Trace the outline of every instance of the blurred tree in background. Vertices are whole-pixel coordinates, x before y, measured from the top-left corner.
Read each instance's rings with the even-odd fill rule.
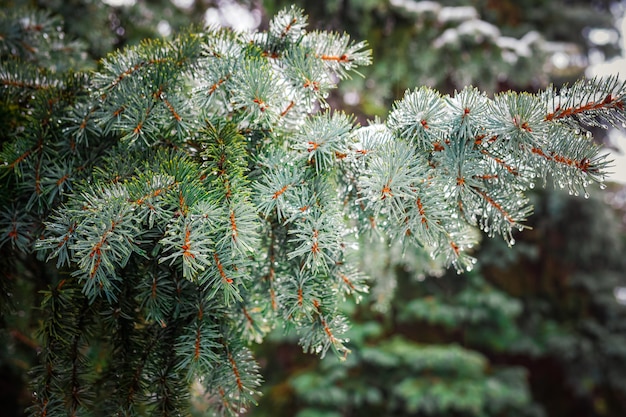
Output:
[[[279,331],[257,350],[267,384],[258,409],[252,409],[248,415],[313,417],[430,415],[434,416],[619,416],[626,407],[626,308],[615,299],[616,288],[626,287],[623,226],[619,211],[593,196],[589,202],[551,191],[534,194],[536,214],[531,219],[532,231],[521,232],[512,251],[503,241],[486,239],[477,253],[479,263],[473,272],[461,275],[435,268],[426,253],[406,251],[386,241],[362,242],[361,265],[372,279],[372,293],[358,304],[346,303],[345,310],[352,318],[350,353],[345,362],[303,355],[295,340]],[[239,1],[262,25],[283,6],[294,3],[304,8],[313,27],[348,31],[354,39],[367,39],[374,52],[375,65],[361,70],[365,77],[354,77],[329,99],[335,107],[344,107],[364,118],[382,116],[407,88],[424,84],[448,93],[471,83],[491,93],[505,89],[536,91],[551,82],[558,84],[578,79],[592,60],[618,54],[618,41],[594,43],[591,30],[614,31],[615,13],[625,10],[623,1],[491,1],[331,0],[327,1]],[[113,49],[150,37],[170,35],[192,22],[201,26],[207,9],[221,10],[235,2],[198,0],[194,2],[137,1],[131,6],[111,6],[96,0],[30,0],[29,4],[63,17],[68,35],[83,45],[78,49],[90,55],[91,66]],[[11,343],[0,349],[0,404],[7,404],[6,415],[14,415],[31,399],[18,370],[35,362],[34,342],[17,333],[10,334]],[[25,309],[20,316],[4,317],[7,329],[26,328],[38,317]],[[25,301],[34,289],[17,287]],[[24,2],[4,2],[3,7],[21,6]]]

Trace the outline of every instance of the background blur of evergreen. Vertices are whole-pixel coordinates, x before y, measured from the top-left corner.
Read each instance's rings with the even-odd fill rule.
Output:
[[[259,407],[250,411],[251,416],[337,417],[342,416],[622,416],[626,406],[626,307],[616,301],[615,288],[626,287],[626,259],[624,255],[623,191],[617,186],[592,196],[589,201],[550,190],[535,193],[535,213],[528,224],[534,228],[518,234],[512,250],[502,240],[485,238],[476,253],[479,263],[473,272],[458,276],[454,271],[433,271],[424,253],[406,252],[387,242],[362,242],[362,266],[372,279],[372,293],[358,305],[346,304],[353,324],[350,347],[352,351],[345,362],[303,354],[293,339],[279,331],[257,349],[267,383]],[[251,1],[238,2],[258,15],[261,26],[283,6],[294,3],[304,8],[313,28],[347,31],[355,39],[366,39],[374,51],[374,64],[364,70],[364,77],[350,80],[328,101],[358,114],[363,120],[382,114],[408,88],[425,84],[447,93],[471,83],[490,93],[505,89],[536,91],[551,82],[562,84],[582,76],[592,57],[611,57],[619,52],[618,40],[601,45],[589,41],[589,28],[612,29],[616,13],[624,13],[626,3],[613,1],[489,0],[423,1],[401,0]],[[192,23],[201,25],[206,8],[222,9],[232,2],[199,0],[177,8],[170,0],[138,1],[131,7],[112,7],[95,0],[0,1],[3,11],[27,3],[63,17],[68,34],[84,45],[89,57],[82,64],[95,67],[98,59],[115,48],[138,42],[141,38],[166,35]],[[29,400],[29,392],[17,375],[35,361],[36,349],[20,330],[38,319],[32,310],[14,317],[0,317],[0,402],[3,415],[14,416]],[[34,289],[17,287],[16,291],[32,293]],[[0,254],[0,269],[7,259]]]

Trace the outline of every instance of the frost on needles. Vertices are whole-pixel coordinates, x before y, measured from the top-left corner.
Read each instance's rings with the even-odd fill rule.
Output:
[[[151,411],[165,415],[188,406],[191,382],[200,385],[218,413],[235,414],[254,401],[262,379],[248,347],[279,325],[297,330],[303,350],[324,355],[329,349],[341,356],[348,353],[343,335],[348,322],[337,310],[342,299],[368,291],[364,277],[349,260],[354,242],[379,234],[427,249],[436,261],[463,271],[474,263],[468,252],[478,241],[477,228],[513,243],[512,230],[522,228],[532,209],[524,192],[547,179],[575,193],[585,194],[592,183],[603,183],[608,162],[592,139],[589,127],[624,126],[626,86],[616,78],[583,80],[563,89],[550,88],[536,94],[505,92],[491,98],[470,86],[448,97],[424,86],[408,92],[394,104],[386,120],[359,127],[352,116],[329,109],[326,99],[331,89],[371,59],[365,44],[340,33],[307,31],[303,11],[290,7],[271,20],[268,32],[238,33],[214,27],[200,33],[183,33],[171,41],[149,40],[107,56],[93,72],[69,72],[48,62],[62,51],[77,60],[82,45],[46,42],[57,31],[49,16],[25,11],[22,17],[4,11],[0,16],[0,27],[11,27],[12,37],[0,38],[3,140],[0,245],[9,245],[18,257],[33,253],[47,262],[50,280],[42,301],[41,364],[34,373],[35,400],[31,415],[57,416],[82,412],[103,416]]]

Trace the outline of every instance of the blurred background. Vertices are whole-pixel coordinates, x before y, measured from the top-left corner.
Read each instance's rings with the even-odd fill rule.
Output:
[[[536,209],[528,224],[533,228],[515,236],[516,244],[510,249],[503,240],[484,238],[474,254],[479,260],[473,272],[461,275],[434,267],[428,256],[417,249],[406,251],[389,241],[362,242],[357,255],[363,271],[371,278],[370,294],[357,302],[347,299],[344,307],[352,322],[349,347],[352,352],[345,361],[303,354],[294,336],[277,329],[262,345],[254,346],[266,382],[257,408],[248,411],[249,416],[345,417],[358,416],[505,416],[622,417],[626,412],[626,257],[624,251],[626,224],[626,161],[623,157],[626,141],[622,133],[603,129],[595,134],[617,160],[608,190],[591,187],[589,200],[538,184],[532,197]],[[560,86],[585,76],[626,73],[624,33],[626,1],[600,0],[312,0],[308,1],[162,0],[0,0],[2,7],[32,6],[62,16],[67,34],[85,45],[90,58],[86,66],[94,68],[106,53],[148,37],[168,37],[189,26],[222,25],[241,30],[265,29],[270,17],[286,5],[297,4],[309,15],[310,29],[345,31],[357,40],[367,40],[373,51],[374,64],[343,84],[328,100],[333,107],[356,114],[362,125],[376,117],[384,118],[393,102],[415,86],[427,85],[447,94],[471,84],[491,94],[504,90],[537,91],[551,83]],[[30,367],[35,359],[34,347],[15,335],[12,344],[0,348],[0,415],[17,416],[30,395],[18,369]],[[27,327],[31,316],[26,310],[19,316],[4,319],[6,329]],[[200,417],[206,405],[198,397],[193,413]]]

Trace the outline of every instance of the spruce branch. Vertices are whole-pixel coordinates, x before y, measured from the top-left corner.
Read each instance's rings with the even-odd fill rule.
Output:
[[[67,71],[75,65],[79,67],[85,67],[84,57],[80,55],[84,53],[85,46],[79,42],[68,40],[61,29],[63,22],[58,16],[53,16],[47,11],[18,7],[8,7],[0,10],[0,56],[13,58],[34,63],[42,68],[47,68],[53,71]]]
[[[603,183],[603,172],[607,165],[606,158],[593,143],[574,126],[585,114],[590,117],[602,107],[603,117],[618,122],[623,116],[624,84],[611,79],[604,83],[579,83],[573,89],[580,100],[589,103],[594,94],[605,97],[596,104],[579,106],[580,116],[565,123],[544,113],[545,92],[537,94],[499,93],[492,101],[472,87],[445,98],[431,89],[423,88],[406,93],[404,98],[395,104],[386,125],[375,129],[369,128],[357,138],[373,144],[374,151],[364,158],[363,175],[353,184],[358,190],[357,202],[366,203],[364,209],[376,218],[388,212],[396,219],[405,219],[403,228],[393,227],[425,246],[434,248],[433,254],[448,253],[448,260],[456,263],[463,249],[474,245],[471,241],[460,245],[452,237],[461,218],[469,226],[478,226],[490,234],[501,234],[512,242],[512,229],[521,227],[532,210],[523,192],[533,187],[535,177],[546,179],[550,173],[560,187],[568,187],[572,193],[587,193],[586,188],[593,182]],[[430,224],[425,214],[432,211],[419,191],[443,188],[443,193],[432,196],[432,202],[438,200],[439,212],[443,207],[447,214],[434,222],[440,233],[434,239],[415,232]],[[419,219],[418,227],[410,228],[411,219]],[[567,111],[563,117],[579,112]],[[455,219],[454,226],[448,219]]]
[[[171,266],[174,262],[182,263],[183,276],[192,281],[196,281],[200,272],[205,270],[206,266],[211,264],[212,251],[211,226],[211,221],[209,216],[199,215],[193,216],[181,216],[171,224],[166,233],[165,237],[160,240],[160,244],[163,245],[165,256],[161,257],[159,262],[169,262]],[[209,213],[208,207],[203,208]]]
[[[311,320],[315,310],[314,301],[320,297],[320,289],[318,280],[316,280],[316,276],[305,270],[300,269],[290,273],[280,284],[280,305],[284,307],[284,313],[287,320]]]
[[[307,158],[307,163],[314,164],[315,168],[316,174],[329,171],[335,163],[336,160],[342,158],[346,155],[348,148],[348,143],[354,123],[352,119],[343,113],[337,113],[326,112],[314,116],[306,120],[299,133],[294,136],[293,143],[293,148],[301,152],[303,156]]]
[[[178,338],[175,348],[177,355],[180,359],[177,365],[177,369],[188,372],[188,379],[192,380],[194,376],[210,374],[215,367],[219,359],[216,350],[220,347],[219,343],[219,328],[213,323],[212,317],[206,315],[204,311],[207,306],[203,306],[202,303],[198,307],[197,316],[193,323],[186,327]]]
[[[606,127],[606,124],[622,128],[626,127],[626,120],[624,116],[624,107],[626,83],[615,76],[610,76],[604,79],[583,79],[578,81],[571,86],[565,86],[558,91],[553,86],[545,90],[544,100],[547,111],[545,117],[546,121],[560,120],[567,121],[571,120],[574,125]]]
[[[374,236],[424,248],[437,268],[454,264],[459,271],[472,268],[471,248],[479,242],[479,229],[513,243],[513,231],[523,228],[532,208],[526,194],[538,179],[551,179],[575,193],[585,193],[593,182],[602,184],[608,163],[585,129],[590,126],[624,124],[626,85],[615,78],[581,81],[558,91],[554,87],[536,94],[505,92],[491,98],[471,86],[449,96],[425,87],[409,91],[394,104],[387,119],[359,127],[352,116],[328,109],[327,94],[360,66],[370,64],[371,56],[364,42],[354,42],[345,34],[307,31],[305,13],[294,7],[282,11],[270,22],[269,31],[244,34],[211,27],[201,34],[185,33],[170,40],[146,41],[108,55],[94,72],[74,74],[40,68],[54,48],[44,42],[37,49],[23,48],[38,31],[28,25],[6,27],[14,18],[0,13],[0,32],[12,35],[0,38],[0,54],[9,58],[0,65],[1,104],[8,113],[0,159],[5,186],[0,209],[0,246],[19,256],[42,255],[61,276],[43,294],[42,308],[48,316],[41,329],[41,366],[35,370],[35,414],[56,416],[76,412],[111,415],[151,413],[169,415],[189,406],[191,385],[199,386],[217,413],[236,415],[256,399],[261,378],[246,343],[258,342],[277,325],[295,329],[305,352],[346,354],[347,319],[338,312],[339,302],[367,291],[367,281],[350,260],[351,247]],[[21,22],[49,21],[46,16],[34,16]],[[44,23],[40,30],[50,31],[55,23]]]
[[[351,41],[349,35],[332,32],[317,32],[310,32],[308,36],[304,38],[304,44],[314,50],[317,58],[322,60],[326,68],[341,79],[349,78],[350,74],[357,66],[365,66],[371,64],[371,51],[367,50],[365,42],[357,42]]]
[[[294,236],[288,241],[294,244],[295,248],[287,256],[289,260],[295,258],[299,260],[303,268],[315,273],[319,270],[328,272],[331,264],[332,266],[337,260],[337,249],[342,241],[339,231],[341,230],[340,225],[334,222],[335,218],[314,208],[307,213],[295,226],[295,227],[288,232]]]
[[[15,59],[5,62],[0,69],[0,82],[9,97],[13,96],[19,99],[27,99],[33,92],[48,89],[55,88],[61,83],[55,75],[47,71],[43,71],[36,65]]]
[[[1,213],[0,222],[0,246],[9,243],[12,247],[24,252],[30,251],[29,243],[32,238],[32,220],[27,214],[22,212],[15,205],[7,210],[5,210]]]
[[[237,415],[244,411],[247,404],[255,403],[255,398],[258,394],[257,388],[261,385],[262,380],[258,372],[259,367],[247,347],[234,345],[225,345],[220,359],[217,363],[217,369],[211,374],[211,378],[206,381],[206,394],[214,397],[217,403],[215,408],[217,412],[223,415]]]
[[[163,327],[167,326],[169,318],[173,316],[174,302],[176,287],[175,283],[170,277],[166,268],[159,268],[155,266],[150,272],[149,279],[141,280],[138,285],[137,298],[141,309],[145,311],[145,320],[149,323],[158,323]]]
[[[255,197],[258,208],[268,217],[275,212],[279,221],[285,219],[290,210],[288,197],[290,194],[294,196],[299,195],[299,186],[302,174],[296,166],[290,165],[286,160],[286,155],[282,158],[270,154],[267,159],[270,159],[274,163],[286,163],[286,165],[276,166],[270,166],[268,170],[264,172],[261,180],[255,183]],[[296,209],[303,207],[299,205]]]
[[[308,24],[306,15],[304,15],[303,10],[293,6],[288,9],[281,9],[271,21],[269,27],[269,35],[276,40],[287,42],[295,42],[299,40],[305,32],[305,29]]]
[[[446,126],[446,122],[447,111],[445,102],[437,92],[428,88],[424,87],[419,90],[411,92],[407,92],[402,100],[394,103],[394,108],[390,113],[388,118],[387,125],[390,129],[408,140],[412,141],[420,150],[430,150],[434,143],[438,142],[443,131]]]
[[[346,266],[344,262],[340,262],[334,269],[332,273],[336,280],[338,288],[338,292],[347,296],[349,295],[354,297],[356,302],[360,302],[364,294],[369,293],[368,282],[368,277],[352,265]]]
[[[309,327],[305,329],[299,342],[305,351],[318,354],[323,358],[329,349],[330,349],[341,358],[345,358],[351,351],[344,344],[347,340],[341,337],[347,330],[348,326],[346,319],[336,311],[326,312],[324,307],[318,300],[314,300],[315,314]]]

